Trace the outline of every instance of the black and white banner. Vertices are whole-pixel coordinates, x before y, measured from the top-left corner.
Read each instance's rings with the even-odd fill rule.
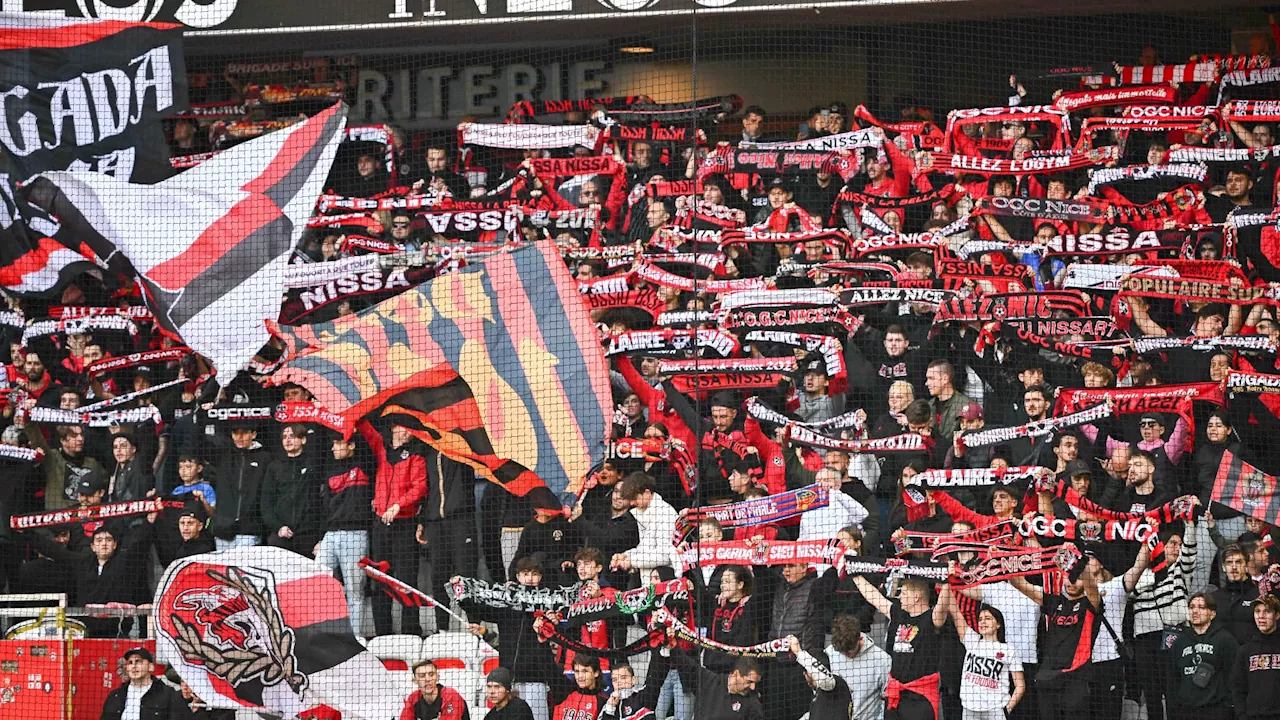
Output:
[[[0,170],[17,182],[49,170],[90,171],[103,172],[125,181],[153,183],[172,175],[160,120],[169,114],[187,110],[187,80],[181,42],[181,29],[176,25],[85,21],[0,13],[0,84],[4,91],[4,115],[7,131],[0,133]]]

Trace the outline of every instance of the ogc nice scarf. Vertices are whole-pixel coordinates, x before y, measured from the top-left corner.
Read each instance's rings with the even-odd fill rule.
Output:
[[[1274,305],[1280,304],[1280,287],[1272,285],[1253,286],[1188,279],[1177,279],[1143,276],[1131,276],[1120,281],[1120,296],[1136,296],[1188,301],[1218,302],[1236,305],[1248,305],[1259,303]]]
[[[103,359],[88,365],[85,372],[92,378],[96,378],[108,373],[131,368],[161,363],[179,361],[191,354],[190,349],[182,347],[147,351]]]
[[[1133,340],[1134,351],[1139,354],[1178,349],[1189,349],[1205,352],[1222,348],[1245,351],[1276,353],[1278,348],[1268,337],[1257,335],[1244,335],[1240,336],[1196,337],[1162,337],[1138,338]]]
[[[660,582],[653,585],[620,592],[607,592],[593,598],[585,598],[573,603],[557,614],[568,627],[572,627],[591,622],[621,617],[632,617],[651,610],[671,597],[682,595],[686,597],[691,585],[686,578],[677,578],[671,581]]]
[[[16,516],[10,518],[10,528],[17,530],[22,530],[63,525],[73,523],[84,523],[157,512],[163,509],[164,503],[159,497],[145,500],[103,504]]]
[[[1040,466],[1013,466],[1002,468],[988,468],[945,470],[941,469],[929,470],[912,477],[912,484],[919,484],[929,488],[968,487],[981,487],[1012,484],[1053,475],[1053,471],[1048,468]]]
[[[1210,499],[1273,525],[1280,523],[1280,495],[1277,491],[1277,478],[1244,461],[1232,451],[1225,451],[1221,460]]]
[[[1099,522],[1049,517],[1037,514],[1028,519],[1020,521],[1022,535],[1070,540],[1079,540],[1083,542],[1123,541],[1146,542],[1157,533],[1160,523],[1148,518]]]
[[[1114,510],[1100,506],[1073,490],[1068,481],[1048,477],[1039,479],[1037,483],[1037,490],[1047,490],[1063,500],[1070,506],[1106,520],[1119,521],[1141,520],[1146,519],[1166,524],[1179,520],[1190,520],[1197,514],[1198,501],[1192,496],[1184,496],[1141,513],[1133,513]]]
[[[980,555],[973,564],[956,572],[952,579],[953,589],[965,589],[1018,577],[1039,575],[1047,571],[1060,571],[1069,573],[1077,564],[1081,558],[1080,550],[1067,546],[1001,552],[990,552]]]
[[[749,543],[742,541],[700,543],[681,549],[679,554],[682,565],[682,572],[701,567],[731,564],[767,566],[796,564],[831,565],[847,552],[846,548],[835,540],[828,541],[770,542]]]
[[[892,540],[897,555],[904,555],[914,553],[933,552],[936,548],[946,545],[965,544],[1002,544],[1014,540],[1018,530],[1016,522],[1012,520],[1004,520],[970,531],[955,533],[931,533],[912,531],[906,531],[896,534]]]
[[[828,491],[815,484],[764,497],[723,505],[691,508],[677,519],[673,544],[680,544],[687,533],[697,527],[703,518],[714,518],[726,530],[741,527],[750,527],[770,524],[796,517],[811,509],[824,507],[829,503]]]
[[[1022,438],[1042,437],[1059,430],[1095,422],[1111,416],[1113,411],[1106,405],[1099,405],[1089,409],[1058,417],[1052,417],[1018,426],[987,429],[961,436],[960,441],[966,448],[975,448],[1009,442]]]
[[[559,612],[577,600],[580,588],[578,585],[556,589],[527,587],[514,583],[492,584],[473,578],[459,577],[451,582],[450,591],[454,600],[469,601],[490,607],[523,612],[545,611]]]
[[[605,351],[606,357],[635,354],[655,356],[668,355],[679,355],[698,349],[711,349],[723,357],[735,355],[739,348],[737,337],[724,331],[708,329],[698,330],[679,330],[667,328],[656,330],[640,330],[626,331],[610,336],[607,340]]]
[[[1057,317],[1056,312],[1063,311],[1074,317],[1081,317],[1088,314],[1088,305],[1078,291],[1048,291],[1041,293],[1005,293],[989,294],[976,297],[953,297],[939,307],[935,320],[936,324],[948,321],[978,322],[1003,321],[1007,319],[1049,319]]]
[[[1061,173],[1102,164],[1119,157],[1116,147],[1105,147],[1084,152],[1043,157],[1030,157],[1020,160],[993,158],[937,152],[927,154],[917,169],[917,173],[936,172],[954,174],[974,174],[986,176],[997,175],[1012,175],[1016,176]]]
[[[134,185],[101,174],[47,173],[40,177],[51,189],[50,210],[109,263],[126,257],[137,271],[149,306],[159,326],[211,361],[221,383],[229,383],[270,338],[265,321],[275,319],[283,289],[283,270],[300,238],[332,164],[345,127],[345,108],[339,104],[301,123],[233,147],[205,163],[155,185]],[[138,218],[139,207],[151,209],[144,222]],[[153,229],[165,228],[159,238]]]
[[[775,658],[785,655],[788,651],[788,643],[786,639],[774,639],[748,646],[728,645],[708,638],[704,638],[701,633],[683,623],[665,608],[659,607],[654,610],[651,621],[654,625],[674,630],[678,638],[697,646],[736,656],[763,658]]]
[[[325,567],[303,556],[277,547],[252,547],[197,555],[175,561],[166,571],[155,592],[157,661],[177,670],[196,695],[212,708],[258,708],[290,718],[318,705],[328,705],[348,717],[386,718],[398,716],[402,699],[386,691],[395,681],[376,656],[366,651],[352,632],[342,585]]]
[[[851,454],[919,453],[928,451],[932,446],[932,440],[916,433],[905,433],[889,437],[860,440],[845,440],[824,435],[804,426],[793,423],[787,426],[786,432],[788,443],[823,450],[835,450]]]
[[[1137,104],[1149,105],[1162,104],[1172,104],[1176,97],[1176,89],[1166,85],[1149,85],[1144,86],[1063,92],[1054,102],[1054,107],[1067,112],[1074,112],[1095,107]]]

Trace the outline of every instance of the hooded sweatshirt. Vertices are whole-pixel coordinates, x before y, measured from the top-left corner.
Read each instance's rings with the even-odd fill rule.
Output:
[[[1223,706],[1230,703],[1230,674],[1239,645],[1224,624],[1215,620],[1202,635],[1189,627],[1184,629],[1178,637],[1170,653],[1169,694],[1170,703],[1190,707],[1208,707]]]
[[[1259,635],[1241,647],[1235,658],[1234,668],[1231,678],[1233,703],[1237,718],[1252,718],[1280,717],[1280,661],[1280,632],[1274,631],[1267,635]]]

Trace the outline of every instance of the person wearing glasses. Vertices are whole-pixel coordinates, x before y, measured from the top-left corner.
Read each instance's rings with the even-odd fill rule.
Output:
[[[399,245],[406,251],[413,251],[421,249],[421,239],[414,236],[412,216],[408,213],[398,213],[392,214],[388,240]]]

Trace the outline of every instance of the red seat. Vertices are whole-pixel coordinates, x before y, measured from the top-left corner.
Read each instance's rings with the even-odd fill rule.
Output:
[[[409,666],[407,662],[401,659],[382,659],[385,668],[394,671],[405,671],[409,670]]]
[[[438,669],[466,669],[466,664],[462,659],[456,658],[437,658],[432,661]]]

